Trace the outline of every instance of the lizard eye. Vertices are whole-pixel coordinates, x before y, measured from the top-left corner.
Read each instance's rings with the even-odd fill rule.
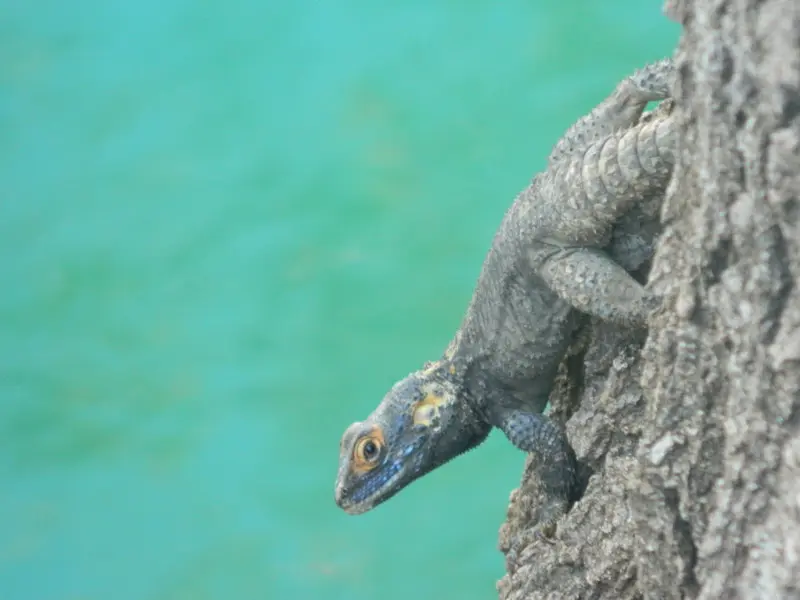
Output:
[[[365,437],[358,442],[355,448],[355,457],[359,462],[373,465],[378,459],[383,444],[377,438],[371,437]]]

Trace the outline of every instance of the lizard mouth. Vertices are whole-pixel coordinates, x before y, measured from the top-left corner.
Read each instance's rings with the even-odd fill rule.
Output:
[[[389,477],[374,480],[373,485],[367,485],[353,492],[340,483],[336,486],[335,495],[336,504],[349,515],[358,515],[369,511],[389,498],[402,488],[394,486],[404,474],[405,470],[399,463],[394,463],[387,472]]]
[[[374,507],[372,504],[363,503],[354,505],[345,503],[339,505],[347,514],[352,515],[359,515],[367,512]]]

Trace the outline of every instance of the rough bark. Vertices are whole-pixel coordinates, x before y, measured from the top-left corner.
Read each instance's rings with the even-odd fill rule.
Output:
[[[800,4],[795,0],[676,0],[667,3],[668,14],[684,26],[676,57],[680,72],[675,104],[682,123],[679,161],[660,214],[664,227],[650,274],[650,285],[666,297],[665,308],[646,335],[591,323],[584,341],[576,343],[552,400],[554,417],[569,418],[565,427],[580,459],[592,470],[585,494],[560,523],[553,541],[529,535],[537,509],[536,483],[523,475],[521,486],[512,493],[507,520],[500,531],[500,548],[506,555],[507,575],[497,584],[501,598],[800,598],[800,199]]]

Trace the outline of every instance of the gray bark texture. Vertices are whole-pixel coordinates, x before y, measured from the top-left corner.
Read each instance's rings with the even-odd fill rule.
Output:
[[[683,25],[683,33],[675,56],[679,74],[675,98],[682,129],[677,167],[661,209],[661,232],[648,283],[666,298],[665,307],[646,334],[590,322],[562,366],[559,383],[551,398],[553,418],[566,423],[566,431],[589,477],[585,494],[562,520],[552,541],[530,534],[538,510],[536,481],[527,477],[528,461],[519,490],[512,491],[506,524],[501,527],[499,545],[506,558],[507,573],[498,583],[500,599],[569,598],[704,598],[800,599],[800,228],[800,2],[793,0],[672,0],[666,13]]]

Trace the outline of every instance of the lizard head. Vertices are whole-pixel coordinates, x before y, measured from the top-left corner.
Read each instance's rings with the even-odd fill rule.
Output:
[[[335,502],[349,514],[359,514],[368,511],[391,497],[410,483],[459,454],[475,446],[487,436],[489,430],[479,425],[470,408],[458,396],[457,387],[449,370],[434,365],[411,374],[394,385],[377,408],[365,421],[354,423],[347,428],[341,439],[339,465],[335,491]]]

